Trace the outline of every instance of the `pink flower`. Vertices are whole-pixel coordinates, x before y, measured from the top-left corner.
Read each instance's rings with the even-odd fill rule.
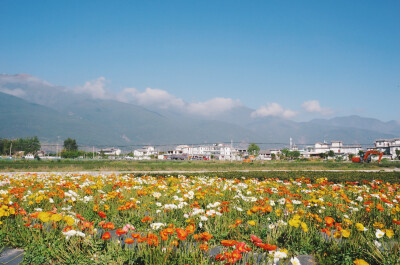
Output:
[[[251,241],[254,243],[262,243],[262,240],[256,236],[255,235],[251,235]]]
[[[135,227],[134,226],[130,224],[126,224],[123,228],[122,230],[126,232],[128,232],[130,230],[135,230]]]

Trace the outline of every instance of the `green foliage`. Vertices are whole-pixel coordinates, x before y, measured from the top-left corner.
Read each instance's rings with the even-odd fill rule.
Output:
[[[396,149],[395,153],[396,151],[396,154],[397,158],[400,159],[400,149]]]
[[[281,158],[284,159],[289,160],[298,159],[300,156],[301,155],[299,151],[296,150],[292,151],[288,150],[290,149],[284,149],[282,150],[281,151],[281,155],[282,153]]]
[[[248,149],[247,150],[250,155],[258,155],[259,151],[260,151],[260,147],[254,143],[251,143],[248,147]]]
[[[68,139],[64,140],[64,148],[65,150],[70,152],[71,151],[76,151],[78,150],[78,146],[75,139],[67,138]]]
[[[332,157],[332,159],[335,155],[334,151],[332,150],[330,150],[327,154],[328,157]]]
[[[83,151],[77,151],[79,150],[73,151],[69,151],[63,150],[61,153],[61,157],[64,158],[69,158],[74,159],[84,155],[86,153]]]
[[[16,152],[20,151],[24,151],[24,155],[29,153],[34,154],[40,150],[41,146],[40,142],[37,136],[33,136],[35,137],[30,137],[14,139],[15,140],[4,139],[0,139],[0,153],[3,155],[9,155],[11,149],[11,154],[13,154]]]

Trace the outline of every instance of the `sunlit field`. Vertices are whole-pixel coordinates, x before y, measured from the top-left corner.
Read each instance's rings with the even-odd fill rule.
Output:
[[[264,178],[239,177],[230,179],[216,176],[138,176],[127,174],[100,174],[96,175],[51,173],[39,174],[0,174],[0,240],[3,245],[25,248],[26,252],[24,262],[29,264],[255,264],[298,263],[296,256],[304,254],[313,255],[318,264],[399,264],[400,200],[400,185],[380,180],[333,183],[324,178],[310,179],[302,177],[284,180],[269,178],[266,172]]]

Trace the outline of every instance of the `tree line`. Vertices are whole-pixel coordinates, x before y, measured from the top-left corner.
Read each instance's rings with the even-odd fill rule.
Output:
[[[41,146],[40,142],[37,136],[33,136],[35,137],[31,137],[12,139],[1,139],[0,137],[0,151],[1,155],[12,155],[18,152],[24,152],[24,155],[29,154],[27,153],[34,154],[35,154],[40,150]]]
[[[34,135],[34,137],[19,138],[13,139],[0,138],[0,155],[10,156],[14,155],[19,152],[23,152],[25,156],[28,154],[37,155],[41,148],[41,144],[38,137]],[[64,140],[63,149],[60,154],[62,158],[76,158],[83,155],[86,152],[78,150],[78,145],[75,139],[68,138]]]

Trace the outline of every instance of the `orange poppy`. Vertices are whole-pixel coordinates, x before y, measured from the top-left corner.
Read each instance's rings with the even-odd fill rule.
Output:
[[[165,241],[166,240],[168,240],[168,234],[165,230],[167,229],[165,229],[161,231],[160,232],[161,239]]]
[[[126,238],[125,241],[126,244],[130,244],[134,243],[134,239],[130,238]]]
[[[201,244],[199,248],[199,249],[204,251],[208,251],[208,245],[206,244]]]
[[[169,235],[173,235],[174,231],[175,230],[171,227],[167,227],[169,228],[164,229],[165,233],[167,233]]]
[[[113,223],[109,222],[103,225],[104,230],[105,229],[111,229],[109,230],[115,229],[115,227]]]
[[[195,234],[194,237],[195,240],[200,241],[208,241],[213,238],[213,236],[207,232],[204,232],[200,234]]]
[[[117,235],[120,236],[127,233],[128,232],[122,229],[117,229],[116,232]]]
[[[191,224],[187,226],[186,229],[185,229],[188,234],[190,234],[194,233],[195,229],[195,225],[193,224]]]
[[[106,240],[111,238],[111,236],[110,232],[107,232],[103,234],[102,237],[103,240]]]
[[[222,245],[227,247],[236,245],[238,242],[235,240],[222,240],[221,243]]]
[[[142,223],[144,223],[148,221],[151,221],[153,218],[146,216],[148,217],[145,217],[142,219],[141,220]]]
[[[336,221],[331,217],[325,217],[324,220],[325,218],[326,226],[331,227],[334,225],[332,224]]]
[[[148,240],[147,239],[146,237],[141,237],[138,239],[138,243],[142,243]]]
[[[140,239],[141,237],[142,236],[138,233],[131,233],[132,238],[136,239]]]
[[[148,245],[153,246],[151,245],[158,246],[158,239],[157,235],[150,233],[147,236],[147,241]]]
[[[328,228],[321,229],[321,232],[325,232],[328,236],[330,236],[330,232],[329,228]]]
[[[185,240],[188,234],[186,231],[186,230],[180,228],[176,228],[175,230],[177,233],[178,238],[181,240]]]

